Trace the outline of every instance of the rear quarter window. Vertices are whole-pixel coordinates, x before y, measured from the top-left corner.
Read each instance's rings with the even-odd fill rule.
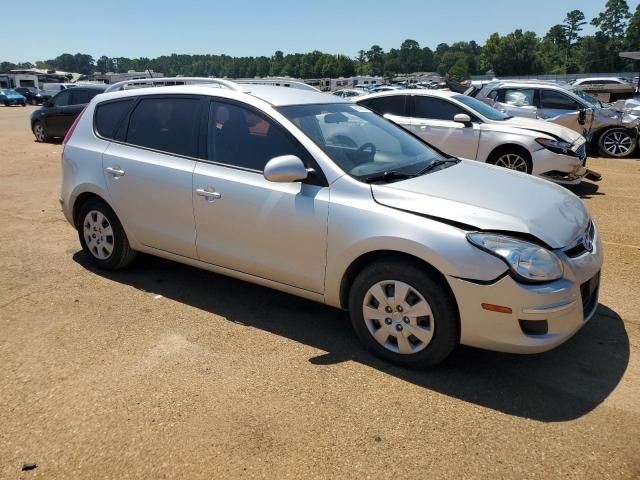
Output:
[[[114,140],[119,127],[134,103],[134,99],[123,100],[99,104],[96,108],[94,118],[96,132],[102,137]]]

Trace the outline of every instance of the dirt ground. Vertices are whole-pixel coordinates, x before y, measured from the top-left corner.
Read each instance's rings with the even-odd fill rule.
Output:
[[[438,369],[419,372],[407,371],[381,362],[364,352],[343,312],[253,285],[151,257],[140,258],[132,269],[112,274],[94,270],[80,250],[76,233],[63,218],[58,203],[61,145],[35,143],[27,122],[33,107],[0,108],[0,479],[250,478],[492,478],[640,478],[640,160],[591,159],[589,164],[605,176],[600,184],[584,183],[577,189],[600,226],[607,252],[597,315],[581,332],[560,348],[537,356],[518,356],[461,348]],[[23,465],[31,463],[37,468],[22,473]]]

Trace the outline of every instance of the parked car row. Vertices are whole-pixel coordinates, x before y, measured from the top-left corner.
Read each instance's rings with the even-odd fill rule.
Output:
[[[445,359],[460,343],[499,351],[527,353],[546,351],[566,341],[592,317],[598,304],[602,248],[597,227],[581,200],[564,188],[526,173],[545,174],[545,157],[562,166],[574,161],[580,174],[582,137],[577,133],[545,122],[536,133],[530,123],[512,119],[471,98],[453,94],[425,95],[390,92],[364,97],[357,103],[331,95],[297,89],[205,79],[221,88],[193,85],[134,89],[135,82],[112,86],[89,101],[70,128],[63,142],[61,201],[64,215],[76,230],[84,252],[98,267],[113,270],[128,266],[140,251],[263,285],[349,311],[354,330],[367,347],[387,360],[410,366],[431,366]],[[486,160],[493,157],[483,141],[499,147],[517,136],[528,137],[512,170],[455,157],[429,145],[432,140],[444,146],[461,144],[464,156]],[[431,129],[442,129],[443,135],[431,135]],[[514,159],[498,156],[506,166]],[[385,113],[384,102],[395,106]]]
[[[13,89],[0,89],[0,103],[5,106],[20,105],[24,107],[27,103],[27,99],[22,95]]]
[[[604,104],[579,88],[571,85],[538,81],[495,81],[487,84],[476,94],[476,98],[511,115],[536,119],[543,119],[572,129],[586,137],[591,147],[598,150],[603,155],[620,158],[632,155],[636,151],[640,118],[614,105]]]

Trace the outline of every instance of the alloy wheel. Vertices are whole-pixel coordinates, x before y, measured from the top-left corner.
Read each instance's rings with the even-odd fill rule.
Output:
[[[41,123],[37,123],[34,128],[34,133],[37,141],[40,142],[44,142],[46,137],[45,133],[44,128]]]
[[[496,160],[495,165],[517,171],[523,172],[527,172],[527,162],[521,155],[512,153],[502,155]]]
[[[614,131],[606,134],[602,140],[602,144],[607,153],[613,156],[624,156],[630,152],[628,151],[632,148],[633,142],[632,137],[627,133],[623,131]]]
[[[367,328],[375,340],[386,349],[392,352],[400,354],[414,354],[423,350],[429,345],[434,333],[434,322],[433,315],[430,305],[421,293],[410,285],[403,282],[392,280],[385,280],[375,284],[365,293],[362,309],[363,317]]]
[[[83,235],[87,248],[97,259],[104,260],[108,259],[112,255],[114,248],[114,235],[112,227],[105,215],[97,210],[91,210],[86,214],[83,224]]]

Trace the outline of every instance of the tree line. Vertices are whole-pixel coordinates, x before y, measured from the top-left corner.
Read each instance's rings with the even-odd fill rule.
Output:
[[[17,68],[40,68],[85,74],[152,70],[169,75],[230,77],[231,78],[275,76],[287,76],[306,79],[360,75],[392,76],[417,72],[435,72],[465,79],[473,75],[491,72],[497,76],[628,71],[634,70],[633,62],[618,57],[619,52],[627,50],[640,50],[640,5],[631,13],[626,0],[608,0],[602,12],[589,21],[596,29],[593,35],[581,35],[587,20],[581,10],[574,10],[567,13],[562,23],[556,24],[541,38],[534,32],[518,29],[506,35],[493,33],[483,46],[474,41],[438,44],[435,50],[420,46],[417,40],[407,39],[401,45],[386,52],[377,44],[366,50],[360,50],[355,58],[316,51],[303,54],[286,54],[278,50],[272,57],[233,57],[226,55],[197,55],[175,54],[153,58],[100,57],[96,60],[91,55],[66,53],[49,60],[14,64],[9,62],[0,62],[0,73]]]

